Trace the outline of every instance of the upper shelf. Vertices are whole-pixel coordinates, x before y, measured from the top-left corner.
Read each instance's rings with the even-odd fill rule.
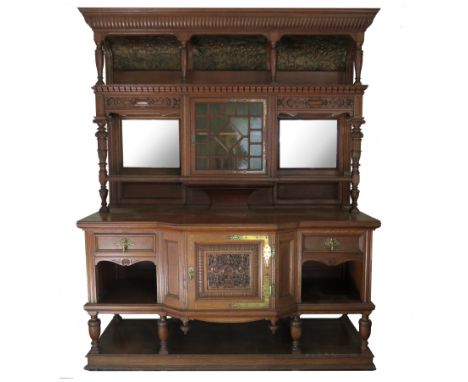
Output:
[[[360,79],[364,33],[379,9],[200,9],[182,8],[178,9],[160,8],[79,8],[87,23],[93,29],[96,46],[96,61],[99,85],[104,84],[104,67],[107,84],[231,83],[246,83],[259,84],[280,83],[331,84],[342,85],[361,84]]]
[[[148,34],[160,33],[168,30],[176,32],[199,33],[200,31],[217,33],[228,30],[235,30],[239,33],[250,33],[255,32],[268,33],[272,31],[283,31],[289,34],[294,33],[319,34],[335,34],[364,32],[371,24],[379,9],[315,8],[301,9],[273,8],[149,8],[79,8],[89,26],[96,32],[104,34],[126,33],[131,34],[139,33]]]

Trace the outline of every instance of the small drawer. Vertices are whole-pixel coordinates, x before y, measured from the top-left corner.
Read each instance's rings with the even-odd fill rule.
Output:
[[[102,254],[109,255],[110,253],[127,254],[135,255],[142,254],[140,255],[152,254],[156,252],[155,239],[155,235],[147,234],[132,234],[127,235],[123,234],[95,234],[95,250],[97,255]]]
[[[361,247],[361,236],[357,235],[347,235],[341,234],[337,235],[331,234],[315,235],[303,235],[303,251],[326,252],[349,252],[358,253],[362,252]]]

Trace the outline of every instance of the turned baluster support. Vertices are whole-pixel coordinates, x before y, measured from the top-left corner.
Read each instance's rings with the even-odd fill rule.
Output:
[[[189,320],[187,319],[183,319],[182,321],[182,325],[180,327],[181,331],[186,335],[188,334],[190,328],[189,324]]]
[[[300,317],[300,316],[297,315],[293,317],[291,321],[291,325],[290,329],[292,341],[292,353],[299,353],[301,352],[300,347],[300,340],[302,332]]]
[[[276,334],[276,333],[278,329],[277,323],[277,319],[276,318],[272,318],[271,320],[270,318],[270,323],[269,328],[271,332],[273,335]]]
[[[99,170],[99,179],[100,187],[99,192],[101,200],[101,207],[99,212],[104,213],[109,211],[107,204],[107,198],[108,194],[107,183],[107,140],[108,134],[106,128],[106,119],[95,117],[94,122],[99,126],[95,135],[97,139],[98,146]]]
[[[167,321],[165,316],[161,316],[159,320],[158,321],[158,334],[160,341],[160,345],[159,354],[168,354],[167,339],[168,341],[168,332]]]
[[[100,323],[101,325],[101,322],[97,315],[98,314],[91,314],[91,317],[88,323],[89,334],[91,338],[91,348],[90,353],[94,354],[98,354],[100,351],[99,344],[99,340],[101,328]]]
[[[364,313],[359,321],[359,332],[361,339],[361,351],[364,351],[368,349],[368,340],[370,336],[372,323],[370,319],[369,318],[369,313]]]
[[[279,35],[277,34],[271,34],[269,38],[270,38],[270,64],[271,78],[271,82],[274,83],[276,82],[277,66],[277,43],[279,39]]]
[[[361,85],[361,75],[363,59],[363,52],[362,47],[364,38],[364,34],[363,33],[359,33],[356,37],[356,45],[354,61],[355,61],[355,80],[354,85]]]
[[[189,36],[185,34],[179,34],[178,38],[181,44],[180,49],[181,50],[180,54],[181,66],[182,82],[186,82],[187,70],[188,56],[187,43],[188,45]]]
[[[96,85],[103,85],[104,83],[103,77],[104,59],[104,46],[103,42],[100,36],[95,36],[96,49],[95,50],[95,60],[97,72],[97,80]]]
[[[360,165],[361,149],[361,144],[363,136],[361,129],[361,125],[365,123],[364,118],[360,117],[357,117],[352,120],[353,128],[351,133],[352,143],[352,150],[351,157],[352,161],[351,182],[351,207],[350,212],[355,213],[359,212],[358,205],[358,199],[360,191],[358,187],[360,182],[360,173],[359,169]]]

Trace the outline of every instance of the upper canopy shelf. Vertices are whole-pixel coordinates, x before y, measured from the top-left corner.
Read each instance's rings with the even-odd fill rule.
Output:
[[[183,8],[178,9],[160,8],[79,8],[89,26],[93,29],[96,46],[96,61],[99,85],[104,84],[104,67],[107,84],[164,84],[189,82],[194,83],[269,83],[350,84],[361,84],[360,79],[364,33],[379,9],[205,9]]]
[[[335,34],[364,32],[370,25],[379,9],[295,9],[277,8],[273,9],[263,8],[238,9],[234,8],[93,8],[79,8],[89,26],[96,32],[107,34],[122,33],[160,33],[164,31],[199,33],[200,31],[218,33],[229,29],[244,33],[267,33],[273,31],[289,33],[326,34]]]

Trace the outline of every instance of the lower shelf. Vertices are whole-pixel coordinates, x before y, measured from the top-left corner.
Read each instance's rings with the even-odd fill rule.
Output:
[[[337,319],[302,319],[302,336],[300,342],[300,353],[293,353],[291,349],[291,340],[289,332],[289,320],[279,320],[276,334],[271,334],[266,321],[260,321],[242,324],[217,324],[194,321],[190,323],[190,331],[185,336],[179,328],[180,320],[168,319],[169,338],[168,343],[169,354],[159,355],[159,341],[157,333],[157,320],[144,319],[112,320],[100,338],[100,354],[89,354],[86,369],[91,370],[374,370],[373,355],[369,350],[360,352],[360,336],[346,315]]]

